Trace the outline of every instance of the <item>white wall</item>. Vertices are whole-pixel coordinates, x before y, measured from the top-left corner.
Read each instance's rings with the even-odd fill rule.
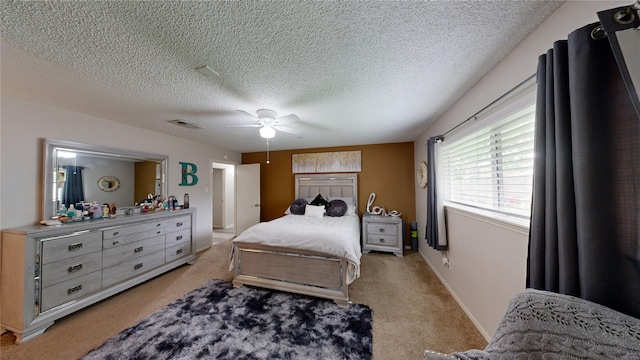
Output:
[[[210,190],[212,182],[211,173],[211,161],[223,161],[237,164],[241,163],[241,153],[223,149],[176,137],[129,126],[108,120],[4,95],[1,99],[0,119],[1,135],[0,152],[2,156],[0,163],[0,200],[0,229],[34,224],[41,220],[42,174],[42,148],[41,139],[46,138],[79,142],[136,151],[168,155],[168,193],[182,200],[184,193],[190,193],[190,206],[197,208],[197,249],[201,250],[211,245],[212,216]],[[199,182],[194,186],[179,186],[181,179],[181,167],[179,162],[195,163],[198,168]]]
[[[527,232],[515,227],[504,227],[458,211],[450,211],[447,218],[449,231],[449,250],[444,254],[429,248],[424,240],[419,242],[420,252],[488,340],[492,336],[511,297],[525,288],[527,246],[528,238]],[[567,1],[487,75],[482,79],[414,142],[414,158],[417,166],[420,161],[426,160],[426,141],[431,136],[440,135],[466,119],[531,75],[536,71],[538,57],[552,47],[554,41],[565,39],[571,31],[598,20],[596,12],[616,7],[630,5],[632,1]],[[416,211],[422,239],[426,225],[426,191],[416,184]],[[442,255],[449,256],[450,267],[443,266]]]

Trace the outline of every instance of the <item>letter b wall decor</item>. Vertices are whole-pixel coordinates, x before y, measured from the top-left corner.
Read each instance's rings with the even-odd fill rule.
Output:
[[[180,162],[179,163],[182,169],[182,180],[179,186],[192,186],[198,184],[198,178],[196,174],[197,172],[197,167],[194,163]]]

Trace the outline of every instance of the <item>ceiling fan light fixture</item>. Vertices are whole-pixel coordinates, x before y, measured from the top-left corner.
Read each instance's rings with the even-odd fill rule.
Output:
[[[269,125],[265,125],[261,127],[259,131],[261,137],[269,139],[269,138],[273,138],[275,135],[275,129]]]

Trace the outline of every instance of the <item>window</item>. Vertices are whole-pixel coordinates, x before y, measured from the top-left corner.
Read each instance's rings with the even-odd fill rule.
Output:
[[[533,173],[535,105],[533,92],[503,107],[479,122],[477,126],[456,139],[446,139],[442,144],[443,185],[446,201],[452,202],[525,218],[530,217]]]

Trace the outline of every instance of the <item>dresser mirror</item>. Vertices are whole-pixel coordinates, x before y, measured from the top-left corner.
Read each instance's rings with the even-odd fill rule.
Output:
[[[116,204],[118,209],[131,208],[150,197],[165,197],[167,193],[166,173],[168,156],[164,155],[138,152],[58,140],[44,139],[44,148],[43,215],[43,219],[52,219],[63,206],[68,209],[70,204],[97,202],[99,204]]]

